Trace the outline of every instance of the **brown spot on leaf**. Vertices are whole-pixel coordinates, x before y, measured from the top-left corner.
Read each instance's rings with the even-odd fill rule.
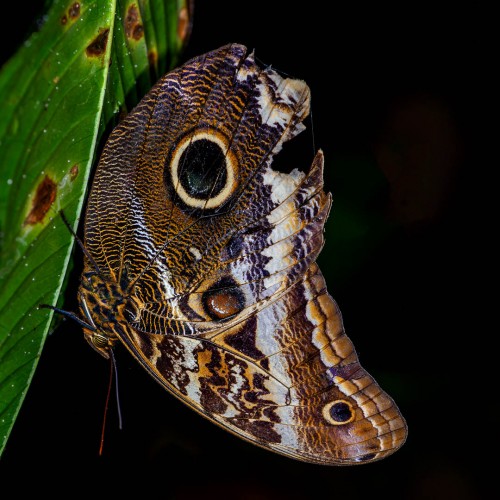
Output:
[[[57,184],[48,176],[46,176],[38,186],[32,204],[32,209],[24,221],[24,225],[33,225],[42,221],[45,216],[54,202],[56,197],[57,189]]]
[[[73,19],[75,19],[79,17],[80,13],[80,4],[79,2],[75,2],[69,7],[68,12],[69,16]]]
[[[67,23],[67,17],[68,16],[64,15],[62,16],[60,21],[62,25],[66,25]]]
[[[177,31],[178,37],[183,43],[188,35],[190,22],[188,9],[185,7],[179,11]]]
[[[158,55],[156,50],[150,50],[148,54],[148,59],[150,67],[156,67],[158,59]]]
[[[122,107],[121,106],[118,116],[118,122],[120,122],[125,119],[128,115],[128,111],[126,108]]]
[[[139,12],[136,5],[133,4],[128,7],[127,14],[124,21],[124,27],[127,38],[133,38],[134,40],[138,40],[143,37],[144,32],[144,28],[140,22]]]
[[[97,57],[102,56],[105,52],[107,44],[109,33],[109,28],[101,28],[96,38],[88,45],[86,49],[86,53],[88,57]]]
[[[135,26],[133,32],[133,38],[136,40],[140,40],[138,39],[142,38],[144,31],[143,26],[140,24],[139,24]]]
[[[70,170],[70,180],[73,181],[75,180],[78,175],[79,171],[79,167],[78,164],[74,164]]]

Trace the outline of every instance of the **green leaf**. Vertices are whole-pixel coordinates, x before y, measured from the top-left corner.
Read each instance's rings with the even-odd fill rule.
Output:
[[[53,315],[50,309],[39,309],[39,304],[55,305],[62,290],[70,261],[73,238],[58,212],[62,210],[72,227],[76,229],[99,139],[121,115],[133,107],[167,68],[174,66],[190,30],[178,30],[178,23],[189,17],[189,0],[124,1],[100,0],[91,1],[53,0],[40,30],[32,35],[0,72],[0,233],[0,454],[4,448],[34,373]]]

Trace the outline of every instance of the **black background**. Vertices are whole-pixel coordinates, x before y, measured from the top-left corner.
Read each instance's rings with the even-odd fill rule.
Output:
[[[485,163],[478,157],[483,139],[476,110],[489,106],[482,79],[482,13],[406,4],[404,8],[339,7],[335,2],[240,1],[197,2],[191,39],[182,61],[233,41],[255,50],[257,59],[288,75],[306,80],[312,91],[312,127],[284,151],[281,161],[305,170],[316,148],[324,149],[326,161],[326,188],[334,194],[334,205],[326,231],[326,246],[319,260],[331,292],[341,307],[346,328],[364,365],[398,403],[409,424],[409,439],[400,452],[378,463],[353,467],[328,467],[305,464],[267,452],[233,437],[189,410],[163,390],[124,351],[117,354],[124,430],[117,430],[115,401],[112,397],[102,458],[98,453],[109,365],[86,345],[78,326],[67,321],[49,336],[31,386],[0,463],[0,478],[21,471],[28,481],[19,484],[19,491],[34,486],[40,492],[94,492],[154,494],[161,498],[226,498],[261,499],[334,497],[356,499],[374,494],[381,498],[442,498],[469,499],[486,497],[488,474],[483,469],[498,416],[478,391],[490,383],[485,355],[490,331],[479,326],[475,308],[480,301],[474,279],[484,269],[488,254],[478,250],[482,216],[479,212]],[[19,29],[13,34],[2,33],[2,62],[13,53],[39,10],[19,3],[11,14]],[[76,308],[77,265],[64,307]]]

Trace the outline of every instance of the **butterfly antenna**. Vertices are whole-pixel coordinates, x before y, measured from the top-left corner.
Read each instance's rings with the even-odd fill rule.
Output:
[[[99,451],[99,456],[102,456],[103,452],[105,431],[107,419],[107,416],[111,394],[111,390],[113,383],[113,376],[114,374],[115,382],[117,403],[119,424],[119,429],[122,430],[122,417],[118,394],[118,381],[116,359],[112,349],[110,349],[110,372],[109,381],[104,410],[103,421]]]
[[[315,135],[314,126],[313,111],[312,106],[311,104],[309,116],[311,127],[312,144],[313,148],[313,157],[316,153],[316,146]]]
[[[91,331],[96,331],[97,329],[94,325],[81,319],[74,313],[70,311],[63,310],[57,307],[53,306],[49,304],[39,304],[39,308],[45,309],[49,309],[59,314],[76,322],[81,326]]]
[[[110,360],[110,374],[109,378],[108,389],[106,397],[105,404],[101,434],[100,444],[99,451],[99,456],[102,456],[103,452],[104,440],[105,430],[107,418],[107,414],[108,410],[113,376],[113,358],[111,355]]]
[[[110,356],[115,376],[115,389],[117,406],[118,420],[118,425],[120,430],[122,430],[123,426],[123,422],[122,417],[120,400],[119,396],[118,375],[117,365],[113,350],[111,348],[110,350]]]

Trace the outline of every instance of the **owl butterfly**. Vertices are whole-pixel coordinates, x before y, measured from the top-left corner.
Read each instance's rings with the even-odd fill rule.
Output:
[[[391,454],[405,442],[406,424],[394,402],[360,365],[354,347],[344,332],[339,308],[327,291],[325,281],[315,261],[323,245],[323,228],[331,206],[331,196],[323,191],[323,154],[319,150],[308,172],[281,173],[271,169],[273,158],[286,142],[305,128],[302,122],[309,112],[310,92],[304,81],[283,78],[270,68],[260,68],[242,45],[232,44],[196,58],[164,76],[111,134],[99,162],[89,198],[84,227],[85,263],[79,291],[80,314],[88,325],[84,330],[86,341],[106,358],[119,340],[158,383],[201,415],[242,438],[288,457],[323,464],[353,464],[377,460]]]

